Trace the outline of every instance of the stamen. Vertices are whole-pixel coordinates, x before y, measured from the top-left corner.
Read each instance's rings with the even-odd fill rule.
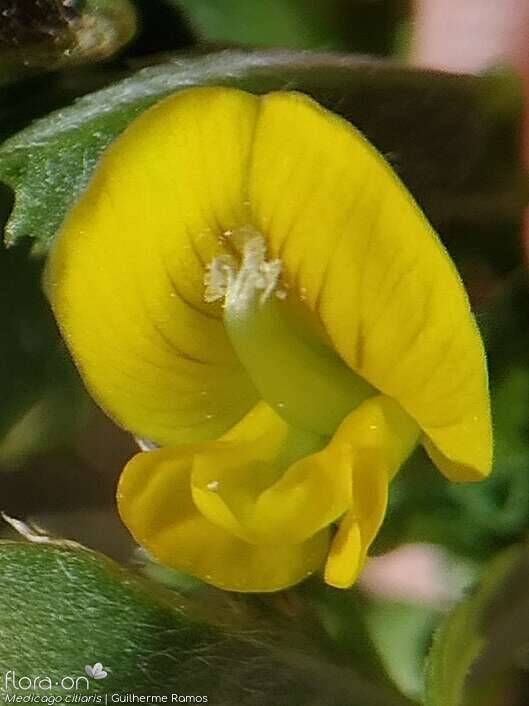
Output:
[[[236,274],[236,264],[234,259],[229,255],[222,255],[214,258],[206,268],[206,272],[204,278],[205,291],[204,292],[204,300],[208,303],[223,299],[225,298],[228,287]]]
[[[280,259],[266,260],[266,246],[264,238],[257,234],[246,240],[243,245],[242,261],[238,269],[234,258],[229,255],[222,255],[214,258],[207,268],[204,280],[205,288],[204,297],[206,302],[224,300],[224,306],[236,311],[244,310],[255,298],[257,292],[261,292],[258,299],[259,303],[263,304],[274,293],[280,298],[284,298],[285,294],[278,286],[282,265]]]
[[[279,286],[282,264],[279,259],[267,260],[265,240],[259,232],[247,227],[237,229],[228,236],[236,257],[225,254],[213,259],[205,275],[205,301],[221,300],[223,304],[222,317],[225,331],[239,361],[253,383],[257,393],[286,421],[294,427],[322,436],[332,435],[346,415],[375,392],[367,382],[357,375],[321,340],[299,312],[297,296],[282,302],[286,295],[285,288]]]

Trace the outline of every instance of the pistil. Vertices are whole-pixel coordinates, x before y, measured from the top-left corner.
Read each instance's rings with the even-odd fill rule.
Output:
[[[287,290],[281,280],[282,264],[278,259],[267,260],[265,239],[256,231],[246,227],[233,235],[241,250],[240,266],[232,255],[223,255],[213,259],[205,276],[205,298],[208,302],[223,300],[224,320],[226,331],[237,354],[263,399],[269,404],[291,425],[324,436],[332,435],[344,417],[361,402],[376,393],[368,383],[349,369],[330,347],[300,322],[299,310],[302,305],[302,296],[296,298],[295,290]]]

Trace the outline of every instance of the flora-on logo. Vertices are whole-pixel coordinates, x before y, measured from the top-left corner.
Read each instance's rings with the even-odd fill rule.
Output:
[[[96,662],[93,667],[89,665],[85,665],[85,671],[88,676],[94,679],[98,680],[105,679],[108,674],[103,667],[102,663]]]

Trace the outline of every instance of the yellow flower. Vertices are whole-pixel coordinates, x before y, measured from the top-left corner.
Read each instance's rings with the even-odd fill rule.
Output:
[[[456,270],[422,213],[385,161],[352,126],[300,93],[277,92],[260,97],[229,88],[191,88],[164,100],[135,120],[104,156],[86,192],[66,219],[48,265],[48,290],[60,327],[89,389],[102,406],[122,427],[163,447],[135,456],[125,468],[117,491],[120,514],[135,538],[163,563],[231,590],[262,591],[282,589],[324,566],[327,583],[347,588],[356,578],[385,514],[389,481],[419,442],[439,468],[452,481],[478,480],[489,473],[491,462],[491,430],[486,368],[481,340]]]

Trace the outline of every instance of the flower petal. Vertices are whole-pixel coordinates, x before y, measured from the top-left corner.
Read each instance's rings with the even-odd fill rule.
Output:
[[[233,351],[222,324],[220,306],[204,303],[204,266],[224,250],[223,232],[248,222],[247,170],[259,101],[256,96],[230,89],[193,89],[179,93],[140,116],[106,152],[86,192],[68,216],[51,255],[47,275],[48,292],[63,334],[92,394],[123,427],[162,444],[198,441],[219,436],[243,416],[257,400],[257,395]]]
[[[87,384],[105,409],[124,427],[163,444],[207,440],[223,434],[256,403],[258,395],[233,350],[222,326],[220,305],[204,302],[203,278],[206,264],[231,248],[225,233],[250,226],[266,238],[270,257],[281,258],[285,285],[311,310],[316,324],[322,324],[326,341],[352,369],[375,388],[397,400],[427,434],[426,449],[444,473],[454,480],[476,479],[488,473],[491,463],[491,424],[483,348],[459,277],[444,249],[404,187],[373,147],[349,124],[300,94],[276,93],[260,98],[232,89],[208,88],[187,90],[163,101],[136,120],[108,151],[88,189],[66,221],[51,258],[47,286],[60,325]]]
[[[311,537],[342,515],[351,503],[351,477],[352,447],[348,444],[330,443],[323,451],[313,452],[326,444],[323,438],[290,427],[266,403],[261,403],[217,444],[205,444],[202,451],[194,457],[192,476],[193,497],[201,512],[213,522],[249,541],[258,544],[271,544],[285,541],[299,543]]]
[[[365,564],[369,548],[376,536],[385,516],[388,498],[388,479],[384,462],[376,466],[373,459],[364,458],[355,475],[353,488],[354,498],[353,508],[347,512],[341,520],[336,534],[332,540],[325,568],[325,582],[337,588],[348,588],[356,581]]]
[[[328,557],[325,566],[324,578],[326,583],[337,588],[348,588],[354,583],[362,567],[362,558],[364,554],[360,528],[354,511],[350,510],[343,517],[336,533],[332,540]]]
[[[417,436],[413,427],[391,399],[380,396],[367,401],[347,418],[341,428],[341,433],[355,443],[357,450],[353,474],[353,500],[351,509],[345,514],[332,541],[325,569],[325,582],[339,588],[347,588],[355,582],[365,563],[369,548],[376,536],[385,516],[388,499],[388,487],[390,481],[410,451]]]
[[[453,480],[473,480],[488,474],[491,464],[492,441],[486,367],[482,343],[458,274],[443,247],[416,204],[381,155],[350,125],[301,94],[275,93],[263,97],[256,129],[250,176],[250,199],[254,226],[267,236],[270,257],[281,258],[287,286],[300,295],[324,326],[334,348],[350,367],[380,391],[394,398],[415,419],[430,440],[425,446],[442,471]]]
[[[145,547],[159,561],[167,566],[189,573],[223,589],[238,591],[274,591],[295,584],[322,566],[328,547],[329,530],[323,530],[306,542],[299,544],[288,543],[288,538],[275,545],[256,545],[247,543],[209,521],[195,508],[190,489],[190,467],[197,446],[190,445],[138,454],[127,465],[121,477],[118,490],[118,503],[121,517],[139,543]]]
[[[347,512],[341,520],[336,534],[332,540],[325,568],[325,582],[339,588],[348,588],[355,582],[364,566],[370,546],[377,534],[384,519],[387,507],[389,482],[386,461],[380,457],[376,460],[376,454],[365,454],[358,464],[354,474],[353,491],[354,500],[352,509]]]
[[[205,444],[202,451],[196,454],[191,475],[194,501],[201,512],[213,522],[247,541],[259,544],[279,542],[287,536],[291,542],[302,542],[339,518],[354,504],[355,516],[360,522],[365,551],[375,536],[385,511],[385,498],[380,508],[380,476],[384,482],[383,497],[387,496],[387,484],[416,445],[419,435],[419,428],[394,401],[384,396],[377,396],[366,400],[347,416],[324,449],[313,451],[325,441],[289,428],[273,409],[262,402],[217,444]]]

